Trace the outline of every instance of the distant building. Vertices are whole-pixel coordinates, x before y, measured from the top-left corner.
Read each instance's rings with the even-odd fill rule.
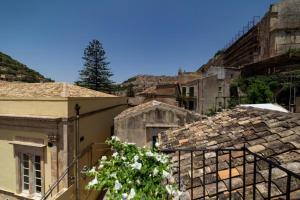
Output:
[[[135,143],[139,146],[145,146],[143,145],[151,146],[155,144],[158,133],[162,131],[166,130],[170,128],[176,128],[195,121],[200,119],[200,115],[189,111],[179,107],[164,103],[153,100],[153,101],[148,102],[128,109],[119,114],[114,120],[115,130],[115,135],[119,137],[123,141]]]
[[[95,142],[103,142],[112,135],[113,118],[127,107],[126,98],[119,97],[91,90],[70,84],[58,83],[16,83],[0,82],[0,184],[0,199],[40,199],[45,193],[59,178],[71,164],[74,159],[74,140],[80,140],[79,147],[79,151],[83,151],[90,145]],[[53,195],[59,192],[62,195],[74,186],[74,172],[71,167],[67,175],[53,191]],[[79,138],[75,139],[75,110],[74,108],[77,103],[80,107],[79,132]],[[93,158],[99,157],[99,152],[80,160],[80,166],[79,170],[82,170],[84,165],[91,166]],[[91,194],[83,188],[87,183],[81,183],[81,195],[82,199]],[[66,199],[73,199],[69,195]],[[75,192],[70,192],[73,196]]]
[[[230,76],[225,75],[224,84],[220,78],[214,78],[213,74],[220,74],[221,67],[230,74],[234,71],[240,71],[242,77],[250,77],[258,75],[267,75],[274,74],[286,77],[286,81],[294,85],[290,90],[289,99],[284,104],[293,112],[300,112],[299,105],[300,86],[293,83],[299,83],[299,75],[295,75],[300,68],[300,0],[283,0],[270,6],[270,8],[262,19],[256,17],[245,26],[233,39],[225,48],[217,52],[207,63],[197,70],[201,75],[203,82],[202,86],[203,93],[200,92],[200,100],[198,109],[202,113],[207,110],[207,106],[217,109],[222,108],[226,108],[226,103],[229,96],[229,89],[228,85],[231,80]],[[283,100],[286,94],[277,93],[277,96],[283,96]],[[216,95],[216,88],[220,89],[220,94]],[[201,103],[202,101],[203,109],[201,109]],[[234,73],[233,78],[237,73]]]
[[[199,78],[198,80],[194,80],[181,83],[180,86],[180,90],[181,92],[179,98],[178,96],[179,106],[192,111],[198,111],[198,103],[197,98],[199,98],[198,92],[198,86]]]
[[[139,99],[140,103],[144,103],[150,101],[155,100],[173,105],[177,106],[178,104],[177,97],[178,99],[179,91],[179,87],[177,83],[173,83],[175,84],[161,84],[148,88],[142,92],[138,93],[134,99]]]

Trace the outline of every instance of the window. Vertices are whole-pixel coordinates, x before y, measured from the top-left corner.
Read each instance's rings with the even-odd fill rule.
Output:
[[[190,97],[194,97],[194,87],[190,87],[189,90],[189,95]]]
[[[185,96],[186,96],[186,87],[182,87],[182,95]]]
[[[152,139],[152,148],[155,148],[156,143],[158,139],[158,136],[153,136]]]
[[[222,108],[222,102],[218,102],[219,107]]]
[[[189,105],[188,109],[190,110],[194,110],[194,101],[189,101]]]
[[[22,185],[21,189],[23,193],[28,193],[41,194],[42,192],[42,175],[41,160],[41,156],[27,153],[22,153],[21,156],[21,161],[20,165],[21,173],[21,179]]]
[[[223,92],[222,91],[222,87],[219,87],[218,90],[219,93]]]
[[[41,168],[41,157],[37,155],[35,155],[34,158],[34,168],[33,166],[34,172],[34,185],[35,193],[41,193],[42,191],[42,185]]]
[[[44,168],[44,149],[46,146],[43,139],[33,138],[29,138],[18,136],[15,139],[15,140],[8,142],[14,146],[15,159],[16,163],[17,170],[16,179],[17,177],[16,184],[16,193],[18,193],[29,198],[39,198],[44,192],[45,187],[44,178],[45,173]]]
[[[30,185],[29,180],[30,176],[29,175],[29,155],[25,153],[23,153],[22,156],[21,164],[22,184],[22,191],[28,193],[29,191],[29,183]]]
[[[158,139],[158,133],[159,133],[166,130],[168,128],[160,127],[147,127],[146,132],[146,142],[149,147],[151,146],[154,147]]]

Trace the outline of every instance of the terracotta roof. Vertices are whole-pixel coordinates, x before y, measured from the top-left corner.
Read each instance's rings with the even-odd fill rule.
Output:
[[[170,130],[160,133],[159,138],[162,149],[175,148],[204,148],[208,149],[225,148],[231,148],[238,149],[245,145],[251,151],[259,154],[300,175],[300,117],[296,114],[264,110],[263,109],[238,107],[238,108],[220,113],[215,116],[190,124],[185,127],[175,130]],[[233,194],[237,199],[241,199],[243,181],[242,177],[243,171],[242,163],[243,153],[238,151],[232,151],[232,171],[233,177],[232,182]],[[215,152],[205,153],[206,163],[205,171],[206,183],[206,192],[208,196],[215,197],[215,185],[216,179],[215,170],[216,156]],[[228,153],[222,151],[219,156],[219,191],[223,191],[218,197],[228,197],[229,180],[228,175],[229,170]],[[268,166],[265,162],[258,161],[257,178],[257,199],[267,198]],[[194,178],[194,195],[202,196],[203,166],[202,162],[203,152],[194,153],[194,166],[193,170]],[[285,193],[287,174],[277,168],[273,168],[272,173],[272,195],[279,195]],[[183,183],[188,189],[190,177],[190,153],[181,154],[181,170]],[[246,169],[246,189],[247,199],[252,199],[253,172],[253,159],[248,155]],[[292,179],[292,191],[291,198],[300,197],[300,180]],[[178,156],[173,154],[173,162],[174,166],[178,166]]]
[[[166,109],[171,109],[179,111],[184,112],[191,114],[200,118],[200,115],[196,113],[190,111],[176,106],[161,102],[154,100],[147,102],[125,110],[115,117],[115,119],[119,119],[128,117],[133,116],[139,114],[148,110],[152,110],[158,107],[162,108],[163,107],[168,108]]]
[[[0,82],[0,97],[7,97],[26,98],[30,98],[34,97],[39,98],[44,97],[48,98],[59,97],[116,97],[116,96],[100,92],[85,88],[76,85],[65,83],[61,83],[57,82],[53,83],[31,83],[11,82]]]

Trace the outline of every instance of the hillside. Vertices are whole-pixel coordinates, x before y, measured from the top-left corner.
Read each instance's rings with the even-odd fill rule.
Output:
[[[152,87],[161,84],[169,84],[176,83],[177,81],[177,76],[163,76],[145,75],[138,75],[131,78],[130,78],[122,83],[122,86],[126,88],[127,87],[130,85],[132,85],[135,93],[141,92],[150,87]]]
[[[5,54],[1,52],[0,53],[0,80],[11,81],[30,82],[30,83],[41,82],[53,82],[53,80],[46,78],[38,72],[29,68],[25,65]]]

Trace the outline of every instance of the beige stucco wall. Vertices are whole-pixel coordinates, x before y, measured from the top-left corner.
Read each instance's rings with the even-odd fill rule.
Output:
[[[80,150],[84,149],[89,144],[97,142],[105,142],[106,139],[110,137],[111,131],[113,127],[114,121],[113,122],[114,117],[127,108],[127,98],[121,97],[104,97],[102,98],[78,98],[70,99],[68,106],[68,113],[69,117],[75,116],[75,112],[74,108],[77,103],[80,107],[80,113],[82,114],[93,111],[107,108],[111,107],[116,106],[116,107],[105,110],[86,117],[81,117],[79,125],[80,129],[79,133],[80,137],[84,136],[84,141],[80,142]]]
[[[15,194],[17,190],[16,185],[16,161],[14,157],[14,146],[8,143],[18,136],[29,138],[39,138],[44,140],[44,144],[47,145],[49,134],[55,134],[59,130],[58,138],[59,146],[58,161],[60,166],[58,172],[56,169],[57,162],[55,152],[57,147],[45,147],[45,153],[44,158],[48,158],[45,164],[45,190],[47,191],[49,187],[57,178],[56,171],[60,174],[67,168],[67,159],[73,157],[73,141],[75,132],[74,125],[74,118],[75,114],[74,107],[77,102],[81,108],[80,113],[85,113],[114,106],[113,108],[105,110],[89,116],[80,118],[80,136],[84,136],[84,140],[80,144],[80,150],[84,149],[85,147],[94,142],[103,142],[110,137],[114,117],[127,108],[127,99],[122,97],[105,97],[101,98],[71,98],[47,99],[18,99],[12,100],[0,98],[0,115],[19,116],[44,116],[68,118],[66,124],[61,127],[48,128],[47,132],[39,131],[28,131],[26,127],[32,127],[30,120],[28,122],[24,121],[18,126],[19,122],[15,122],[11,130],[0,128],[0,196],[1,190]],[[81,166],[87,165],[88,161],[83,160]],[[34,123],[42,123],[38,121]],[[66,151],[69,147],[70,151]],[[51,162],[54,166],[51,167]]]
[[[17,174],[16,169],[16,159],[14,156],[14,146],[8,143],[12,141],[18,136],[42,139],[46,142],[44,143],[47,144],[47,134],[40,132],[31,132],[19,130],[13,130],[1,129],[0,132],[0,172],[1,170],[0,177],[0,189],[13,193],[16,193],[17,190],[16,185],[17,178],[16,175]],[[51,184],[51,157],[49,152],[46,146],[44,150],[45,168],[45,185],[46,187]]]
[[[67,100],[66,98],[48,99],[43,98],[41,99],[16,99],[0,98],[0,114],[22,115],[33,115],[44,116],[63,117],[67,117],[68,113]]]

